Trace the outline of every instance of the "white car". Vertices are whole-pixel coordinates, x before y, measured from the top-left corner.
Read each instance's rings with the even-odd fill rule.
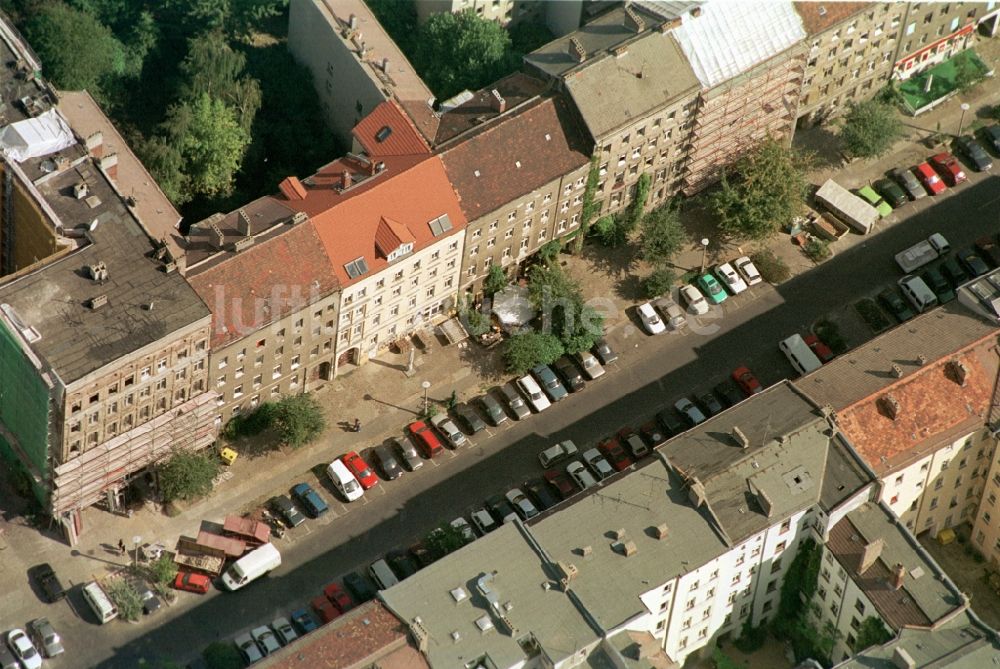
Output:
[[[709,309],[709,305],[704,296],[694,285],[686,284],[680,288],[680,294],[682,299],[687,305],[689,312],[695,315],[702,315],[708,313]]]
[[[42,665],[42,658],[32,642],[25,632],[21,629],[16,628],[7,633],[7,643],[18,659],[26,669],[40,669]]]
[[[578,461],[574,461],[567,466],[566,470],[569,475],[583,491],[597,485],[597,481],[584,465]]]
[[[574,356],[588,379],[593,380],[605,374],[605,369],[593,354],[587,351],[578,353]]]
[[[475,532],[466,519],[462,517],[457,517],[449,523],[451,527],[455,529],[461,536],[465,543],[472,543],[477,537]]]
[[[539,455],[539,460],[542,467],[547,468],[558,462],[577,455],[578,450],[574,442],[570,440],[565,440],[543,451]]]
[[[677,330],[683,327],[687,322],[682,309],[669,297],[662,297],[654,301],[654,305],[662,315],[669,327],[673,330]]]
[[[749,286],[752,286],[762,282],[762,277],[754,264],[748,256],[742,256],[733,261],[733,265]]]
[[[251,635],[265,654],[269,655],[280,650],[281,645],[274,633],[268,626],[264,625],[251,630]]]
[[[610,463],[605,459],[597,448],[592,448],[582,454],[583,459],[592,469],[599,479],[603,479],[607,478],[613,474],[614,470]]]
[[[520,489],[514,488],[506,493],[506,497],[520,517],[525,521],[538,515],[539,512],[535,506]]]
[[[539,385],[531,375],[527,375],[516,380],[518,387],[526,397],[529,403],[536,412],[540,412],[550,407],[551,403],[542,391]]]
[[[263,655],[255,640],[252,638],[250,633],[245,633],[233,639],[235,644],[239,650],[247,664],[253,664],[262,660]]]
[[[280,617],[272,621],[271,625],[282,644],[287,645],[299,637],[289,620],[284,617]]]
[[[662,321],[657,314],[651,303],[647,302],[637,307],[637,313],[641,320],[644,327],[649,334],[659,334],[665,332],[666,328]]]
[[[472,522],[481,535],[485,535],[494,530],[498,527],[497,523],[490,513],[485,509],[478,509],[473,511],[470,515]]]
[[[700,424],[706,420],[704,413],[687,398],[682,398],[674,404],[676,410],[693,426]]]
[[[459,430],[455,424],[446,413],[440,413],[431,418],[431,422],[453,447],[460,447],[466,443],[466,436]]]
[[[748,289],[748,285],[733,268],[729,263],[722,263],[716,268],[715,273],[723,284],[734,296]]]

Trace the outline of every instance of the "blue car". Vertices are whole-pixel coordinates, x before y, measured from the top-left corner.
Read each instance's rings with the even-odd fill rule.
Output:
[[[318,628],[318,624],[307,609],[298,609],[290,614],[292,622],[302,635],[306,634]]]
[[[328,511],[328,506],[319,494],[315,491],[306,483],[300,483],[292,488],[292,494],[310,517],[315,518]]]
[[[553,370],[548,365],[540,364],[532,368],[532,372],[545,392],[553,402],[557,402],[567,396],[568,393],[566,389],[556,376]]]

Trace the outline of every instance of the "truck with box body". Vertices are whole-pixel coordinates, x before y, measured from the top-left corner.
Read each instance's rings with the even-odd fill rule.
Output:
[[[940,233],[934,233],[927,239],[896,254],[895,259],[896,263],[904,272],[909,273],[948,253],[951,247],[946,239]]]
[[[829,213],[861,234],[868,234],[872,229],[879,218],[879,212],[870,204],[838,184],[831,179],[826,181],[817,191],[815,195],[816,201],[822,204]]]

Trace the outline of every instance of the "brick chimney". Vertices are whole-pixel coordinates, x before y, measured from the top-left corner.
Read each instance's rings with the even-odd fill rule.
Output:
[[[251,222],[245,210],[242,208],[238,210],[237,223],[237,228],[240,234],[246,237],[251,235]]]
[[[89,135],[85,140],[85,146],[92,157],[99,160],[103,155],[103,135],[101,131],[97,131]]]
[[[858,572],[860,574],[864,574],[876,561],[880,556],[884,545],[884,541],[881,537],[875,540],[866,544],[862,552]]]
[[[341,174],[341,178],[340,183],[341,189],[345,190],[351,187],[352,183],[351,175],[348,170],[344,170]]]
[[[490,107],[495,111],[502,114],[506,109],[506,102],[497,89],[492,89],[489,97]]]
[[[646,26],[644,21],[634,10],[631,6],[626,5],[625,10],[625,27],[635,31],[636,33],[640,33],[644,31]]]
[[[951,379],[961,387],[965,387],[968,374],[968,369],[962,361],[956,359],[948,362],[946,372]]]
[[[581,42],[575,37],[571,37],[568,44],[569,53],[576,61],[581,63],[586,60],[586,52]]]
[[[901,563],[897,563],[893,569],[892,576],[892,586],[894,590],[898,590],[902,588],[904,582],[906,571],[905,567]]]
[[[99,159],[98,165],[106,174],[111,181],[117,183],[117,177],[118,157],[116,153],[112,153]]]

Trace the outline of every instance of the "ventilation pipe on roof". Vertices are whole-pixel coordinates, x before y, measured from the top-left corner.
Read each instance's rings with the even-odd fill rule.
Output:
[[[892,586],[894,590],[898,590],[902,588],[905,579],[906,569],[901,563],[897,563],[893,569],[892,578]]]
[[[351,175],[349,171],[345,170],[341,174],[341,189],[345,190],[351,187],[352,183]]]
[[[578,62],[583,63],[586,59],[586,51],[580,41],[575,37],[570,37],[568,44],[569,55],[572,57]]]

